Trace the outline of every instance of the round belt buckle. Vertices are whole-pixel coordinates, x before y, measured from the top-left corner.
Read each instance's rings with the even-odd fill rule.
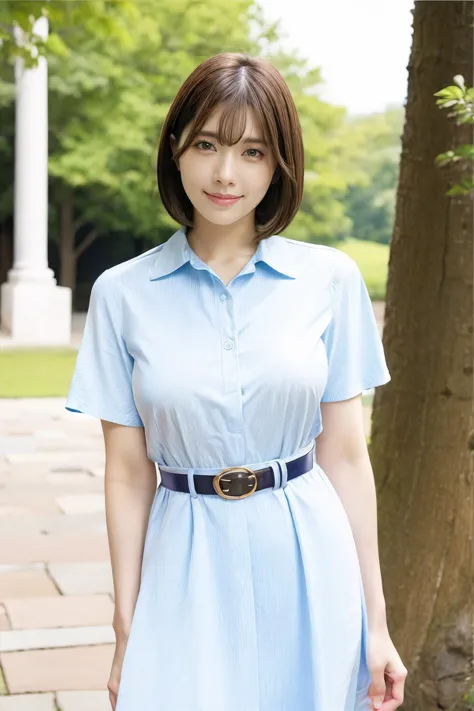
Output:
[[[226,499],[241,499],[250,496],[256,491],[257,483],[257,475],[250,468],[244,467],[230,467],[223,470],[213,478],[213,483],[214,489],[218,495]]]

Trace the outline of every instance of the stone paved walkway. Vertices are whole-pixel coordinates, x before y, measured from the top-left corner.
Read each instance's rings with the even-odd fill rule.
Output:
[[[106,688],[114,651],[113,616],[113,590],[105,523],[103,480],[104,455],[100,422],[82,415],[75,415],[64,410],[64,399],[38,400],[0,400],[0,711],[111,711]]]

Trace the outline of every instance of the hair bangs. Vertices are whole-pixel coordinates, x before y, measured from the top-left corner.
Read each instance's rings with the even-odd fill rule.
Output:
[[[275,126],[273,132],[268,125],[267,118],[271,113],[269,107],[263,106],[262,102],[257,93],[249,83],[243,81],[237,89],[232,87],[215,86],[211,96],[207,96],[196,109],[194,119],[191,119],[189,133],[176,155],[177,159],[187,150],[203,128],[210,117],[218,107],[222,109],[216,128],[217,139],[221,145],[231,146],[240,142],[244,137],[247,121],[247,109],[250,108],[254,110],[259,125],[253,128],[252,136],[263,133],[263,138],[275,151],[277,157],[281,159],[279,152],[278,145],[273,145],[272,135],[278,135]]]

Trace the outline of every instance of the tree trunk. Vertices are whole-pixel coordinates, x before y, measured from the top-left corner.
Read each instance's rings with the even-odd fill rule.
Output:
[[[60,286],[70,287],[74,292],[76,285],[76,265],[75,240],[76,226],[74,222],[74,201],[73,192],[67,188],[62,194],[60,205],[60,233],[59,237],[60,245]]]
[[[60,285],[69,287],[74,291],[76,287],[77,269],[77,262],[82,255],[97,238],[100,233],[93,227],[76,247],[76,236],[77,230],[85,224],[80,218],[74,220],[74,196],[73,192],[70,188],[65,186],[61,192],[60,205],[60,233],[59,237],[60,247]]]
[[[384,344],[392,381],[375,394],[370,452],[377,485],[380,555],[389,628],[395,645],[409,673],[405,685],[404,711],[474,708],[462,696],[473,686],[473,601],[474,597],[473,508],[474,418],[473,411],[473,197],[446,197],[445,191],[460,178],[460,168],[441,169],[434,166],[435,156],[461,143],[473,143],[473,126],[459,126],[436,106],[434,93],[452,83],[455,74],[462,74],[470,86],[473,78],[473,2],[416,1],[413,16],[413,43],[408,68],[408,89],[394,230],[391,245],[385,319]]]

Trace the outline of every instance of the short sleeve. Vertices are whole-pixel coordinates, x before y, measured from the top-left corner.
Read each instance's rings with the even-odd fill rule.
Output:
[[[326,350],[328,362],[328,378],[321,402],[339,401],[354,397],[364,391],[388,382],[391,378],[386,362],[384,351],[372,305],[363,277],[357,265],[353,259],[342,253],[343,258],[337,268],[331,287],[332,318],[322,337]]]
[[[83,336],[65,406],[68,411],[85,413],[101,419],[128,426],[144,426],[137,411],[132,390],[133,359],[127,350],[122,334],[122,307],[115,281],[106,270],[95,282],[92,288]]]

